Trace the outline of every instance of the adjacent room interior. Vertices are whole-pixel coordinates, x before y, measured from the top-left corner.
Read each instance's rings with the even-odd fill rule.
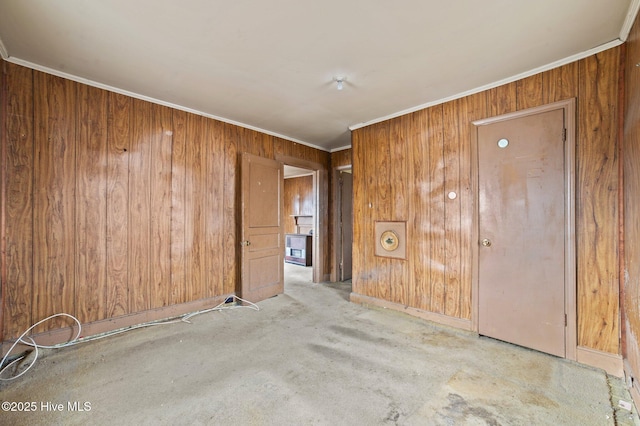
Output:
[[[77,390],[43,386],[37,397],[64,404],[67,421],[80,410],[78,392],[93,395],[81,374],[116,395],[120,378],[102,367],[79,373],[79,354],[96,366],[101,353],[121,354],[109,341],[142,358],[133,364],[158,387],[173,383],[182,391],[190,388],[185,378],[202,368],[202,379],[192,382],[205,391],[175,413],[150,418],[214,422],[215,410],[241,411],[242,424],[270,424],[289,407],[290,423],[340,423],[340,419],[367,423],[534,422],[546,414],[595,416],[594,424],[635,422],[640,401],[640,99],[640,0],[542,1],[516,5],[500,0],[470,4],[412,0],[405,6],[330,1],[320,5],[199,2],[190,5],[151,1],[63,2],[9,0],[0,3],[0,201],[0,335],[5,377],[32,368],[21,377],[0,382],[2,393],[29,402],[46,362],[68,365],[63,383]],[[190,358],[189,349],[161,349],[160,342],[182,342],[183,335],[148,325],[192,320],[194,330],[183,336],[203,355],[213,339],[220,359]],[[498,355],[501,367],[538,372],[548,383],[526,375],[508,384],[518,400],[509,406],[497,384],[507,380],[490,363]],[[17,422],[44,423],[56,418],[38,402],[38,414],[14,413]],[[92,419],[116,409],[109,396],[94,395]],[[601,412],[572,413],[567,388]],[[327,405],[332,400],[344,411],[360,404],[377,407],[336,418]],[[445,363],[448,356],[467,366],[475,363],[461,349],[478,352],[477,367],[458,370]],[[605,405],[572,387],[590,388],[602,389]],[[145,362],[171,374],[171,383],[145,370]],[[141,419],[123,400],[122,421]],[[185,359],[185,365],[165,364],[162,351]],[[234,363],[233,353],[255,358],[256,365]],[[337,388],[323,380],[334,374],[347,377]],[[88,342],[55,350],[46,348],[79,339]],[[193,408],[204,394],[214,409]],[[148,415],[159,400],[149,394],[145,404]],[[33,362],[37,345],[42,347],[41,361]],[[226,385],[218,401],[210,392]],[[398,382],[380,379],[397,372]],[[432,373],[429,386],[418,379]],[[126,392],[145,393],[133,384]],[[253,396],[239,403],[244,390]]]

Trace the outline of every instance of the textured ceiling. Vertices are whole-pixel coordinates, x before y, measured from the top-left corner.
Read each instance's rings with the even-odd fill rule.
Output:
[[[206,115],[328,150],[350,145],[350,129],[479,90],[576,59],[624,42],[638,7],[638,0],[451,0],[327,0],[321,1],[277,0],[266,2],[243,0],[225,1],[203,0],[0,0],[0,53],[7,60],[105,88]],[[346,77],[345,88],[338,92],[333,77]]]

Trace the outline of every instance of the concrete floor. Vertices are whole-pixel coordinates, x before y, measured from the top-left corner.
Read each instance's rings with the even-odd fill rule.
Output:
[[[429,323],[397,312],[348,303],[350,283],[311,284],[311,269],[287,264],[286,293],[259,303],[260,311],[238,309],[208,313],[192,318],[192,324],[182,323],[141,329],[82,345],[46,352],[26,375],[14,381],[0,384],[1,401],[36,402],[36,412],[0,412],[0,424],[25,425],[75,424],[162,425],[594,425],[639,424],[627,410],[614,410],[620,396],[629,400],[621,380],[609,377],[603,372],[520,347]],[[85,411],[70,411],[69,403],[84,407]]]

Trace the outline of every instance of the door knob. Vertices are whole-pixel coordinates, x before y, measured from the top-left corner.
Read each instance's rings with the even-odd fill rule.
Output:
[[[491,241],[488,239],[486,238],[481,241],[481,245],[485,247],[490,247],[491,245]]]

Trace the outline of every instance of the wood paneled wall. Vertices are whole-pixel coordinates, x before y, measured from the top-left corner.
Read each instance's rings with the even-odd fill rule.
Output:
[[[1,90],[2,192],[2,339],[14,338],[31,325],[50,314],[65,312],[77,316],[83,324],[235,292],[238,277],[237,234],[239,172],[238,153],[246,152],[274,159],[279,156],[298,158],[323,165],[329,171],[330,153],[258,132],[80,84],[0,60],[3,69]],[[68,325],[61,321],[45,323],[46,330]]]
[[[315,208],[313,188],[313,176],[304,176],[300,177],[285,179],[284,186],[284,215],[285,233],[296,233],[296,223],[294,215],[300,215],[315,216]]]
[[[624,266],[623,299],[624,315],[623,352],[627,374],[634,378],[634,386],[633,393],[637,407],[640,407],[640,255],[640,97],[640,69],[637,65],[640,61],[640,17],[638,17],[629,35],[626,52],[625,81],[625,109],[623,155],[624,171]]]
[[[351,148],[345,149],[337,151],[331,153],[331,167],[334,169],[352,165],[352,150]]]
[[[353,287],[354,293],[465,321],[471,319],[471,259],[473,217],[471,185],[470,122],[479,119],[499,115],[570,98],[577,98],[576,203],[578,345],[613,354],[619,353],[618,205],[618,94],[621,48],[614,48],[579,61],[499,87],[366,127],[352,132],[354,187],[354,234]],[[407,260],[393,260],[374,256],[374,221],[408,221],[409,256]],[[454,200],[447,199],[445,194],[454,190],[459,196]]]

